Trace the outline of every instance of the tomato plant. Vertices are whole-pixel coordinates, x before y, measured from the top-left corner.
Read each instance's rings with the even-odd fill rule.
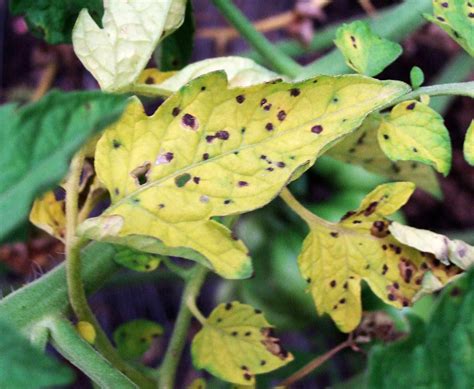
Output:
[[[194,32],[192,4],[185,0],[104,1],[76,0],[69,5],[50,1],[11,0],[11,12],[24,16],[31,30],[51,44],[71,42],[78,59],[97,81],[100,91],[51,92],[23,107],[11,102],[0,107],[2,150],[0,157],[0,237],[7,240],[27,220],[65,244],[65,262],[37,280],[16,290],[0,301],[0,350],[0,384],[1,388],[42,387],[71,384],[73,371],[44,353],[47,343],[101,388],[174,388],[188,338],[193,367],[204,372],[190,387],[213,387],[224,383],[248,387],[271,385],[258,377],[286,366],[287,378],[278,378],[280,386],[292,386],[343,348],[370,352],[364,387],[473,387],[474,377],[472,351],[473,328],[474,248],[464,241],[406,225],[400,211],[417,187],[435,198],[442,196],[436,172],[447,177],[452,165],[451,137],[441,114],[430,103],[430,96],[474,96],[473,81],[424,85],[424,71],[415,66],[410,73],[411,84],[375,78],[404,52],[398,41],[429,19],[443,29],[471,56],[474,51],[474,5],[464,0],[408,0],[372,20],[346,21],[331,31],[336,49],[304,67],[263,36],[229,0],[213,0],[214,5],[258,53],[266,67],[249,58],[233,56],[206,59],[189,64]],[[141,318],[122,324],[109,339],[86,298],[122,267],[140,273],[169,271],[184,282],[179,310],[170,331],[161,324]],[[347,340],[302,367],[297,352],[287,350],[272,319],[291,328],[294,320],[308,320],[315,314],[328,315],[339,331],[349,334]],[[319,207],[306,206],[298,198],[298,185],[316,162],[342,188],[351,181],[338,160],[378,174],[350,184],[351,189]],[[209,273],[234,282],[235,293],[205,314],[196,301]],[[157,369],[144,365],[143,356],[164,332],[169,339]],[[423,321],[417,301],[443,288],[439,301],[427,300],[431,312]],[[465,161],[474,164],[473,121],[464,140]],[[277,197],[292,225],[279,224],[278,213],[267,213]],[[371,293],[377,309],[369,313],[363,293]],[[261,248],[260,232],[266,229],[271,251]],[[144,109],[147,103],[162,99],[153,114]],[[201,327],[190,339],[190,324],[194,318]],[[292,318],[284,312],[291,305],[298,311]],[[284,300],[282,312],[270,308]],[[153,55],[159,68],[147,67]],[[252,261],[256,253],[267,262]],[[342,206],[348,213],[337,215]]]

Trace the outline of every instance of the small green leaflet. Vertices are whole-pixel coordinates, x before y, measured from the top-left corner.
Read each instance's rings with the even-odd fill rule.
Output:
[[[474,56],[474,2],[469,0],[433,0],[433,11],[434,15],[423,15],[429,20],[440,27],[472,56]]]
[[[410,74],[410,78],[411,84],[413,89],[418,89],[423,83],[425,78],[422,69],[417,66],[415,66],[411,69]]]
[[[0,238],[5,236],[27,218],[30,207],[35,197],[53,186],[63,178],[67,171],[69,161],[73,154],[91,135],[100,131],[118,118],[126,104],[126,97],[109,95],[99,92],[77,92],[67,93],[55,91],[50,93],[38,102],[21,108],[11,104],[0,107],[0,121],[2,125],[0,132],[0,144],[9,146],[4,148],[0,156],[0,212],[2,219],[0,226]]]
[[[191,349],[194,366],[199,369],[205,369],[218,378],[235,384],[250,385],[255,384],[255,375],[269,372],[287,364],[293,360],[293,356],[281,347],[279,339],[275,337],[272,327],[263,316],[262,312],[250,306],[236,302],[221,304],[215,308],[193,340]]]
[[[68,385],[72,383],[74,376],[71,370],[32,346],[26,339],[9,326],[0,321],[0,387],[3,389],[13,389],[26,388],[30,389],[43,388],[49,388],[59,386]]]
[[[371,351],[369,361],[369,389],[418,388],[448,388],[465,389],[472,388],[474,381],[474,355],[473,351],[474,327],[474,269],[446,287],[429,322],[425,323],[416,316],[407,316],[410,322],[411,332],[407,338],[390,345],[377,345]]]
[[[39,0],[10,0],[10,9],[13,15],[24,15],[26,21],[31,32],[35,35],[45,39],[49,44],[71,43],[71,34],[74,24],[79,13],[82,9],[86,8],[95,21],[99,22],[103,13],[103,9],[102,0],[73,0],[61,1]]]
[[[121,265],[135,271],[144,272],[149,272],[155,270],[159,265],[161,261],[161,257],[157,255],[150,254],[140,251],[125,247],[118,246],[117,250],[117,254],[114,256],[114,260]]]
[[[446,176],[451,168],[452,153],[449,132],[444,124],[443,118],[435,111],[426,105],[411,99],[395,106],[389,115],[383,117],[378,133],[378,138],[380,146],[386,155],[393,161],[416,161],[431,165],[438,171]]]
[[[118,351],[122,358],[129,360],[141,357],[150,347],[154,339],[162,335],[163,333],[163,327],[155,322],[143,319],[138,319],[122,324],[116,329],[113,334],[114,341],[117,345]]]
[[[361,21],[355,21],[349,24],[344,24],[337,30],[336,35],[335,43],[344,56],[348,65],[357,72],[369,76],[374,76],[380,73],[400,56],[402,52],[402,48],[399,44],[383,38],[375,34],[371,29],[368,23]]]
[[[470,165],[474,166],[474,120],[472,120],[470,125],[467,131],[464,143],[464,149],[463,147],[464,156],[466,160]]]

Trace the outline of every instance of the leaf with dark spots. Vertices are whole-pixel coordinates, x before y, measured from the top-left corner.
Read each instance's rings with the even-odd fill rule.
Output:
[[[163,327],[157,323],[152,321],[142,319],[132,320],[121,325],[114,331],[113,336],[115,342],[119,353],[122,358],[129,360],[135,360],[142,356],[152,345],[154,339],[155,339],[163,334]]]
[[[214,309],[200,331],[196,335],[193,340],[191,349],[194,366],[199,369],[205,369],[218,378],[235,384],[246,385],[255,384],[255,375],[266,373],[285,365],[293,360],[293,356],[282,347],[272,328],[260,311],[256,311],[253,307],[236,302],[219,305]],[[213,349],[209,351],[209,344],[213,344]]]

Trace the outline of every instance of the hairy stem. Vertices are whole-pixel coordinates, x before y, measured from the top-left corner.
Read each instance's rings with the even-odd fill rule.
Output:
[[[111,364],[121,371],[142,387],[153,387],[153,381],[144,376],[139,372],[122,361],[122,360],[102,329],[91,309],[88,302],[81,275],[81,259],[80,252],[85,243],[85,241],[76,237],[76,229],[78,217],[78,205],[79,187],[84,159],[83,151],[79,151],[73,159],[71,163],[70,172],[66,184],[66,274],[70,304],[78,320],[88,322],[93,325],[97,336],[95,344],[97,348]]]
[[[288,189],[285,187],[280,194],[280,196],[291,209],[297,214],[305,221],[309,224],[313,223],[325,226],[331,229],[335,227],[333,224],[319,217],[311,212],[300,203],[297,200]]]
[[[207,274],[209,270],[203,266],[196,264],[186,282],[174,328],[165,356],[159,371],[159,389],[173,389],[175,386],[175,379],[178,366],[186,341],[188,332],[192,317],[192,314],[187,305],[188,301],[194,301],[197,297],[204,282]]]
[[[277,72],[285,74],[291,77],[296,77],[303,69],[300,65],[272,44],[262,33],[258,32],[252,24],[234,4],[229,0],[212,0],[214,4],[222,14],[241,34],[255,49]]]
[[[283,381],[277,386],[281,387],[288,387],[306,376],[330,359],[339,352],[344,349],[350,347],[354,346],[354,342],[351,336],[349,338],[324,354],[318,357],[311,361],[306,365],[302,368]]]

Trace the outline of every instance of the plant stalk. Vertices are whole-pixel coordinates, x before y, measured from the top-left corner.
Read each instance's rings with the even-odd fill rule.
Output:
[[[211,0],[224,17],[228,20],[255,49],[277,72],[285,74],[293,78],[297,76],[304,68],[272,44],[262,33],[258,32],[252,24],[237,7],[233,4],[231,0]]]
[[[99,324],[88,303],[81,275],[81,262],[80,251],[86,242],[76,237],[76,229],[78,217],[78,207],[79,187],[84,159],[83,151],[79,151],[73,159],[71,163],[69,176],[66,183],[66,274],[70,304],[78,320],[89,322],[94,328],[96,332],[96,338],[95,345],[105,358],[120,371],[127,375],[132,380],[144,388],[153,387],[153,381],[143,375],[138,371],[124,362],[118,354]]]
[[[190,273],[184,289],[177,317],[175,322],[175,326],[163,361],[159,370],[159,389],[173,389],[175,386],[176,373],[186,341],[188,332],[192,317],[193,316],[187,305],[189,301],[194,301],[197,297],[204,282],[207,274],[210,271],[204,266],[197,264]]]

